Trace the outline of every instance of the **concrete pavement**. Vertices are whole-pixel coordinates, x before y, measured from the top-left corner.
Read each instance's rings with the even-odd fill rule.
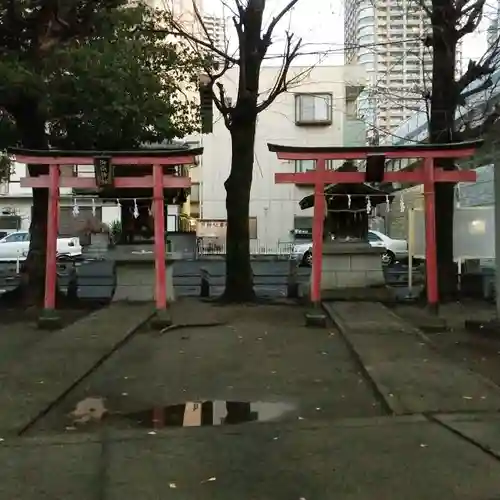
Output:
[[[418,417],[380,417],[342,421],[317,421],[313,423],[261,424],[213,429],[161,430],[150,436],[146,431],[110,432],[89,437],[81,435],[36,438],[0,444],[0,498],[29,500],[70,498],[78,500],[138,498],[147,500],[168,498],[230,500],[237,499],[262,500],[338,499],[355,500],[405,498],[409,500],[434,499],[484,500],[497,498],[500,490],[500,463],[481,450],[437,424]]]
[[[405,498],[409,500],[438,499],[494,500],[500,490],[499,417],[477,394],[467,393],[472,399],[447,398],[438,376],[447,379],[446,389],[456,397],[470,381],[463,373],[456,377],[456,366],[436,355],[429,371],[422,364],[422,340],[389,317],[384,325],[359,304],[350,317],[359,318],[356,342],[347,343],[335,328],[317,329],[303,327],[303,310],[295,305],[222,307],[197,301],[179,301],[173,308],[174,324],[183,325],[160,334],[144,329],[133,335],[102,364],[84,375],[88,365],[79,361],[44,374],[58,400],[20,438],[9,432],[12,422],[0,429],[0,499],[119,499],[123,498],[201,500],[309,500],[337,498],[351,500]],[[26,358],[20,353],[12,364],[0,359],[0,367],[12,389],[18,379],[18,414],[24,422],[24,387],[32,394],[29,408],[47,409],[48,391],[32,389],[48,360],[73,359],[77,351],[102,355],[105,339],[112,350],[110,327],[134,316],[139,321],[139,308],[106,309],[107,321],[82,320],[77,341],[48,337],[35,344]],[[213,427],[147,428],[117,417],[185,401],[219,400],[287,402],[294,409],[275,421]],[[87,397],[102,397],[108,411],[107,418],[75,427],[68,414]],[[398,400],[407,416],[387,416],[379,397]],[[39,352],[40,366],[31,378],[16,367],[35,356]],[[474,386],[474,390],[489,389],[486,400],[495,399],[496,387],[486,381],[484,386]],[[15,407],[16,393],[2,397],[12,412]],[[392,397],[377,385],[381,367],[385,389],[394,391]],[[61,389],[72,384],[79,370],[81,381],[69,391]],[[218,327],[196,327],[196,323],[218,323]],[[474,415],[461,413],[467,403]],[[360,363],[367,352],[371,355],[364,367]],[[90,323],[94,335],[85,336]],[[96,338],[103,339],[94,349]]]
[[[123,343],[143,324],[152,316],[153,310],[151,305],[136,306],[119,304],[94,312],[68,327],[50,334],[40,331],[35,332],[42,338],[31,348],[3,360],[0,366],[0,399],[2,403],[0,414],[0,433],[4,435],[12,433],[21,432],[68,390]]]
[[[439,355],[419,332],[380,303],[331,302],[325,304],[326,309],[339,328],[371,379],[390,410],[396,414],[485,411],[495,412],[500,410],[500,388],[485,377]]]

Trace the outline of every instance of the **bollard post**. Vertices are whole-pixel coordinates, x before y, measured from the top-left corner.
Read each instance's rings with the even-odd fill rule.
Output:
[[[201,269],[200,270],[201,279],[200,288],[200,297],[206,298],[210,297],[210,291],[209,274],[207,270],[203,268]]]
[[[298,281],[298,265],[296,261],[290,258],[289,263],[288,277],[287,288],[287,297],[290,298],[297,299],[299,296],[298,290],[299,286]]]

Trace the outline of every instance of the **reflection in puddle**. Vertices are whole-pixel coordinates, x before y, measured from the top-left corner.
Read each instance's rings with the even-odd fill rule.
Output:
[[[190,402],[162,407],[158,406],[143,411],[127,412],[114,411],[106,405],[106,399],[99,397],[88,397],[78,403],[74,409],[69,415],[72,424],[71,429],[87,424],[97,423],[105,421],[112,425],[119,425],[120,422],[135,426],[158,429],[164,427],[185,427],[216,426],[238,424],[247,422],[268,421],[276,419],[296,409],[293,405],[281,402],[255,402],[221,401],[222,400]]]
[[[100,421],[109,413],[105,406],[105,402],[103,398],[95,397],[88,397],[77,404],[75,408],[70,414],[74,424],[84,424],[93,421]]]
[[[136,425],[149,428],[176,427],[216,426],[258,421],[268,421],[276,419],[293,410],[293,406],[285,403],[267,402],[207,401],[201,402],[192,402],[164,407],[156,407],[146,411],[130,413],[125,416],[134,421]]]

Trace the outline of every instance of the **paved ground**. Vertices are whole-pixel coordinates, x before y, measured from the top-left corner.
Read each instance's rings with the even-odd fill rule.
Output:
[[[70,423],[67,416],[79,402],[89,397],[105,398],[109,412],[124,414],[144,411],[188,401],[211,400],[282,402],[293,406],[295,410],[284,416],[284,420],[308,419],[320,417],[330,419],[381,415],[381,410],[370,388],[337,332],[333,330],[312,330],[299,325],[304,323],[301,309],[294,306],[263,306],[220,307],[186,301],[178,305],[177,321],[199,322],[220,321],[228,324],[210,328],[185,328],[169,331],[159,336],[153,332],[146,332],[134,337],[104,365],[90,376],[35,428],[32,432],[48,431],[63,432]]]
[[[496,384],[500,386],[500,336],[496,337],[467,331],[464,326],[465,320],[470,319],[487,321],[495,317],[495,305],[485,301],[467,300],[460,303],[451,303],[440,306],[438,318],[442,321],[436,326],[436,318],[426,308],[401,304],[394,307],[394,312],[409,323],[425,330],[425,334],[437,351],[461,365],[469,368],[493,380]]]
[[[492,500],[500,496],[500,461],[499,414],[481,399],[485,386],[490,392],[487,400],[496,398],[496,388],[489,382],[471,388],[478,394],[464,393],[469,399],[447,398],[442,385],[427,382],[437,375],[447,380],[447,390],[455,395],[475,377],[462,373],[456,364],[433,353],[431,370],[421,368],[428,355],[426,343],[410,328],[402,329],[396,315],[388,321],[361,303],[348,318],[357,320],[357,332],[304,328],[301,308],[292,305],[241,307],[222,307],[186,299],[173,307],[174,324],[186,326],[158,333],[143,328],[123,341],[119,349],[66,394],[59,392],[68,384],[107,343],[109,351],[120,341],[113,332],[114,323],[137,323],[147,312],[128,306],[103,312],[102,321],[81,322],[72,337],[59,331],[37,342],[25,353],[17,350],[16,362],[0,357],[0,369],[11,388],[18,379],[18,393],[3,394],[2,401],[12,408],[19,404],[20,425],[25,418],[22,399],[27,391],[39,398],[32,386],[43,366],[54,366],[45,381],[59,391],[57,404],[47,407],[44,397],[40,407],[47,411],[19,438],[0,425],[0,499],[76,499],[163,498],[229,500],[310,500],[334,498],[356,500],[394,498]],[[152,428],[140,425],[126,416],[199,399],[278,403],[290,405],[289,410],[275,421],[216,427]],[[70,412],[90,397],[100,400],[108,413],[105,419],[76,426]],[[398,413],[387,401],[395,397],[407,403],[403,410],[414,415],[387,416],[386,406]],[[35,356],[39,352],[35,378],[18,370],[21,365]],[[434,404],[429,413],[421,401]],[[377,377],[383,367],[384,380]],[[467,404],[472,413],[462,412]],[[199,323],[219,325],[199,327]],[[76,362],[60,363],[65,358]],[[441,396],[446,404],[438,405]]]
[[[41,413],[45,411],[62,395],[106,357],[152,315],[151,305],[133,306],[120,304],[94,312],[64,329],[50,333],[29,328],[13,342],[7,341],[10,337],[6,331],[2,337],[6,348],[0,357],[0,399],[2,403],[2,410],[0,414],[0,431],[4,436],[21,431],[31,424]]]
[[[361,303],[347,302],[334,302],[326,304],[327,310],[338,324],[344,336],[352,347],[390,409],[396,414],[414,414],[419,413],[488,411],[493,412],[500,411],[500,387],[481,375],[438,354],[419,332],[380,303],[363,303],[363,315],[356,314]]]

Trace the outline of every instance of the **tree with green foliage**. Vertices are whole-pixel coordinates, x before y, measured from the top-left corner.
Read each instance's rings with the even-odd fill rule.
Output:
[[[133,149],[145,142],[156,142],[184,136],[195,131],[199,120],[193,92],[197,89],[199,61],[193,53],[169,41],[156,29],[169,23],[168,15],[141,4],[131,6],[124,0],[0,0],[0,149],[12,144],[34,149],[62,148],[71,149]],[[40,302],[43,289],[48,197],[47,189],[33,189],[30,250],[26,262],[21,296],[28,303]],[[47,174],[47,166],[30,165],[30,175]]]

